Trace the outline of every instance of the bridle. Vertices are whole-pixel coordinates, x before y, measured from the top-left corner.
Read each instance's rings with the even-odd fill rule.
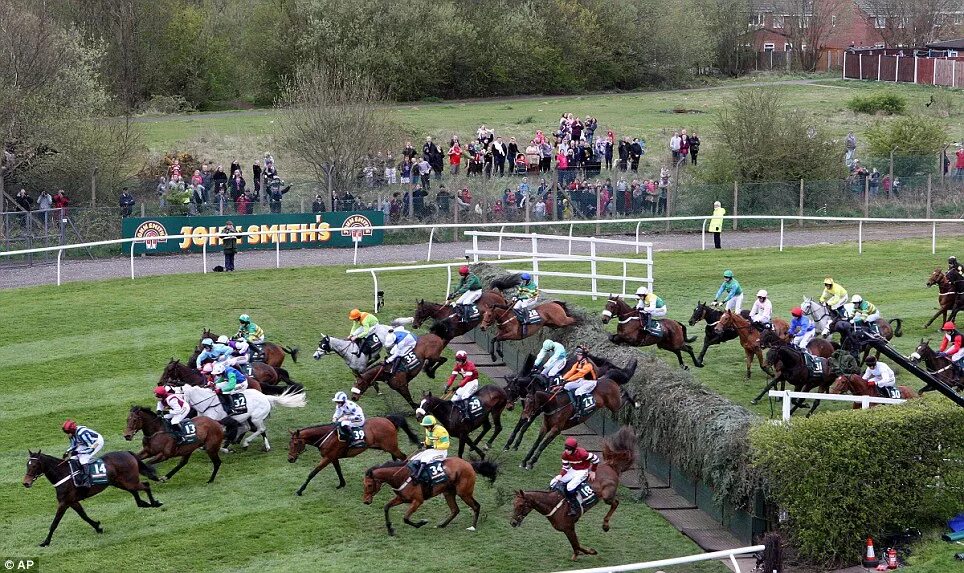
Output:
[[[808,308],[804,312],[805,315],[813,319],[814,323],[819,323],[825,319],[830,317],[830,311],[815,303],[814,299],[809,299],[803,304]],[[825,313],[819,318],[817,318],[815,308],[821,308]]]
[[[607,299],[607,304],[602,314],[607,317],[612,317],[614,312],[609,310],[610,303],[615,307],[615,314],[619,325],[620,324],[625,324],[634,320],[640,320],[638,313],[635,312],[634,309],[617,297]],[[620,306],[623,306],[626,310],[621,313]]]

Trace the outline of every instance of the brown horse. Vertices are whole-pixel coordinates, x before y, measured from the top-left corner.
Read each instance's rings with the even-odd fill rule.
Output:
[[[400,368],[392,375],[391,366],[381,362],[370,367],[356,376],[355,383],[351,390],[352,399],[356,401],[360,400],[369,387],[375,386],[378,393],[377,382],[386,382],[388,386],[400,394],[413,409],[418,408],[411,395],[409,384],[418,374],[422,367],[421,363],[410,371],[405,371]]]
[[[194,451],[203,447],[213,465],[213,471],[207,483],[213,482],[222,463],[218,453],[224,438],[224,429],[221,424],[205,416],[197,416],[190,420],[195,424],[197,439],[193,444],[178,445],[175,438],[165,429],[162,419],[151,409],[132,405],[127,421],[124,438],[130,442],[137,431],[143,431],[142,450],[136,456],[151,465],[175,457],[180,457],[180,462],[163,477],[162,481],[168,480],[187,464]]]
[[[497,333],[493,340],[497,342],[507,340],[520,340],[535,335],[542,327],[555,328],[570,326],[577,321],[570,315],[565,303],[560,301],[551,301],[537,305],[533,309],[539,314],[541,321],[536,324],[527,325],[525,336],[523,336],[522,327],[514,310],[507,304],[500,304],[494,305],[483,313],[482,321],[479,326],[481,330],[485,331],[494,324],[497,324]]]
[[[282,366],[285,358],[285,354],[291,355],[293,362],[297,363],[297,357],[299,350],[298,346],[292,347],[283,346],[270,342],[263,343],[263,360],[265,364],[278,368]],[[220,336],[205,328],[199,341],[198,346],[198,350],[200,347],[200,340],[207,338],[215,340]]]
[[[942,323],[948,321],[948,313],[950,313],[950,321],[954,321],[958,312],[964,307],[964,292],[958,294],[956,286],[946,275],[941,268],[937,268],[930,276],[925,286],[929,287],[937,285],[939,290],[938,298],[939,310],[935,314],[923,327],[928,328],[940,315]]]
[[[164,385],[168,384],[178,386],[188,385],[202,387],[207,386],[207,381],[204,375],[199,371],[183,363],[178,359],[172,358],[160,376],[158,385]],[[275,395],[279,395],[284,392],[285,387],[261,383],[257,378],[252,376],[247,378],[248,389],[256,390],[265,394]]]
[[[505,297],[499,292],[495,290],[486,290],[475,304],[479,310],[480,317],[474,320],[465,322],[455,308],[449,305],[430,302],[421,299],[417,304],[412,327],[419,329],[426,320],[432,319],[437,323],[446,323],[450,326],[449,330],[449,340],[473,330],[481,322],[481,315],[488,309],[495,305],[503,305],[507,304]]]
[[[817,387],[825,394],[836,377],[827,358],[815,357],[822,371],[818,374],[812,374],[807,364],[802,350],[793,345],[785,345],[771,348],[768,352],[767,362],[773,366],[774,371],[774,377],[770,384],[773,388],[779,381],[781,385],[781,390],[785,389],[786,383],[791,384],[796,392],[808,392]],[[805,405],[805,399],[793,399],[791,414]],[[821,400],[814,400],[807,417],[811,416],[819,405]]]
[[[619,505],[619,501],[616,496],[621,474],[632,467],[638,456],[636,437],[631,428],[623,427],[615,436],[608,438],[604,444],[602,454],[603,460],[590,480],[590,484],[597,496],[611,507],[604,518],[602,528],[607,533],[610,529],[610,520]],[[582,515],[570,516],[568,510],[568,502],[563,494],[557,491],[527,491],[517,490],[513,505],[513,516],[510,523],[514,528],[520,526],[525,517],[534,509],[539,513],[546,516],[553,528],[564,533],[567,537],[573,550],[572,559],[577,560],[579,554],[595,555],[596,551],[590,548],[585,548],[580,545],[575,530],[575,525]]]
[[[947,356],[938,356],[935,350],[929,346],[930,340],[921,339],[920,343],[915,350],[910,356],[911,361],[916,364],[922,361],[930,373],[939,380],[951,387],[960,389],[964,388],[964,380],[962,380],[960,373]],[[921,394],[934,388],[928,385],[921,389]]]
[[[79,488],[75,486],[71,477],[71,469],[68,461],[44,454],[40,451],[35,453],[28,451],[27,470],[22,482],[25,488],[30,488],[40,475],[44,476],[54,485],[58,503],[55,515],[45,539],[39,546],[44,547],[49,545],[52,537],[67,509],[71,508],[98,533],[103,533],[100,523],[89,518],[79,502],[97,494],[111,486],[128,491],[134,497],[137,507],[159,507],[163,505],[153,497],[149,482],[140,480],[138,476],[143,475],[151,480],[159,481],[154,469],[140,460],[131,452],[120,451],[107,453],[101,457],[107,469],[108,484]],[[139,495],[140,490],[146,492],[149,502],[144,502]]]
[[[563,431],[586,421],[575,416],[575,408],[567,393],[560,388],[552,392],[533,391],[528,395],[522,415],[527,421],[522,432],[542,413],[542,424],[539,435],[519,466],[525,469],[532,469],[547,446]],[[634,372],[627,369],[609,371],[607,375],[598,380],[592,394],[597,406],[597,411],[606,408],[615,416],[622,406],[627,395],[621,387],[631,378]]]
[[[716,333],[722,333],[725,328],[732,328],[737,331],[740,343],[745,352],[746,372],[746,379],[751,379],[751,369],[753,358],[757,358],[761,369],[768,375],[772,375],[773,371],[765,364],[761,344],[761,334],[749,321],[737,313],[728,310],[723,313],[715,328]]]
[[[477,474],[487,478],[493,483],[497,477],[498,465],[488,461],[476,461],[470,462],[457,457],[450,457],[443,461],[443,467],[448,480],[431,488],[409,481],[403,489],[397,490],[411,475],[406,461],[394,461],[370,468],[365,472],[363,503],[370,505],[384,482],[396,490],[395,497],[384,506],[385,522],[389,535],[395,535],[395,530],[390,520],[389,511],[392,507],[408,502],[409,507],[403,519],[406,524],[419,528],[427,524],[427,520],[412,522],[410,518],[418,508],[428,499],[441,494],[445,497],[451,513],[438,527],[445,527],[458,515],[459,510],[455,497],[459,497],[473,510],[473,523],[467,530],[476,531],[481,507],[474,497],[474,490]]]
[[[370,449],[380,449],[390,454],[393,460],[406,459],[405,454],[399,449],[397,429],[401,429],[413,444],[419,443],[418,436],[414,434],[403,417],[395,415],[383,417],[368,418],[364,426],[366,446],[361,448],[352,448],[338,436],[336,424],[328,424],[306,427],[291,432],[288,454],[288,462],[295,463],[308,444],[317,447],[321,455],[321,460],[311,471],[302,486],[295,493],[301,496],[311,480],[329,463],[334,467],[340,483],[335,489],[344,488],[346,484],[340,465],[340,459],[354,457]]]
[[[478,390],[477,395],[483,408],[481,414],[473,420],[467,420],[460,409],[451,400],[444,400],[434,396],[429,392],[424,393],[416,414],[419,418],[427,413],[436,417],[441,425],[453,436],[459,439],[458,457],[463,457],[466,444],[484,459],[486,453],[477,446],[493,426],[495,430],[484,447],[488,450],[502,429],[501,416],[507,404],[507,395],[503,388],[493,385],[485,385]],[[482,432],[473,440],[469,434],[481,426]]]
[[[695,366],[703,367],[702,361],[698,359],[689,343],[694,342],[696,337],[688,337],[686,326],[674,320],[664,319],[659,320],[663,333],[662,337],[657,337],[647,332],[641,322],[640,314],[635,308],[631,307],[619,296],[611,295],[607,301],[605,308],[602,314],[602,320],[605,325],[614,317],[618,319],[617,334],[609,336],[611,342],[618,344],[623,344],[643,347],[655,344],[659,348],[672,352],[676,355],[682,369],[689,369],[683,362],[681,351],[690,354]]]
[[[838,394],[849,393],[855,396],[864,396],[879,397],[877,390],[873,388],[858,374],[852,374],[838,376],[828,390],[830,394]],[[917,398],[919,394],[910,387],[900,385],[897,386],[902,399],[908,399]],[[863,406],[858,402],[853,403],[853,409],[859,409]],[[871,403],[870,407],[881,405],[877,403]]]

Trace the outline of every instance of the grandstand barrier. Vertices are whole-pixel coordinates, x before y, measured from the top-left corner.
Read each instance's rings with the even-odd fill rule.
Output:
[[[860,403],[862,409],[867,409],[873,404],[900,404],[906,401],[903,399],[895,399],[879,397],[843,395],[837,394],[816,393],[776,390],[772,390],[768,392],[770,397],[782,399],[782,420],[785,422],[791,420],[791,415],[792,399],[811,399],[818,400],[839,401],[855,403]]]
[[[710,552],[675,558],[621,565],[559,571],[554,573],[616,573],[654,569],[698,562],[723,559],[728,559],[735,573],[743,573],[735,556],[759,553],[765,549],[764,545],[751,546],[721,551]]]

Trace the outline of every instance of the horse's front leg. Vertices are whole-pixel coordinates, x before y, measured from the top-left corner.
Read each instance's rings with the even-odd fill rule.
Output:
[[[420,528],[428,523],[428,520],[423,519],[418,522],[412,522],[411,517],[420,506],[424,502],[419,499],[413,499],[409,506],[409,507],[404,516],[403,521],[407,524],[412,526],[416,528]]]

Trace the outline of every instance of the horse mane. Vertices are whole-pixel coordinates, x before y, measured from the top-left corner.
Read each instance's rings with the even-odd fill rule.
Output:
[[[624,426],[615,434],[605,440],[602,453],[603,460],[614,469],[618,473],[622,473],[634,465],[638,458],[638,451],[637,438],[633,430],[629,426]]]
[[[508,274],[510,275],[505,275],[492,279],[489,284],[489,288],[493,290],[505,290],[516,287],[522,283],[521,274]]]
[[[366,472],[366,477],[372,477],[372,473],[377,469],[395,468],[399,468],[407,465],[408,460],[391,460],[370,468]]]
[[[131,412],[137,412],[146,414],[154,417],[158,417],[156,413],[152,410],[150,408],[138,405],[131,405]]]
[[[632,373],[628,373],[623,369],[612,369],[602,378],[606,379],[606,378],[610,379],[618,385],[622,386],[629,382],[630,378],[632,377]],[[635,371],[635,365],[633,365],[633,371]]]
[[[435,321],[429,330],[431,334],[434,334],[439,337],[445,339],[451,338],[451,333],[453,327],[450,320],[447,319],[442,321]]]

